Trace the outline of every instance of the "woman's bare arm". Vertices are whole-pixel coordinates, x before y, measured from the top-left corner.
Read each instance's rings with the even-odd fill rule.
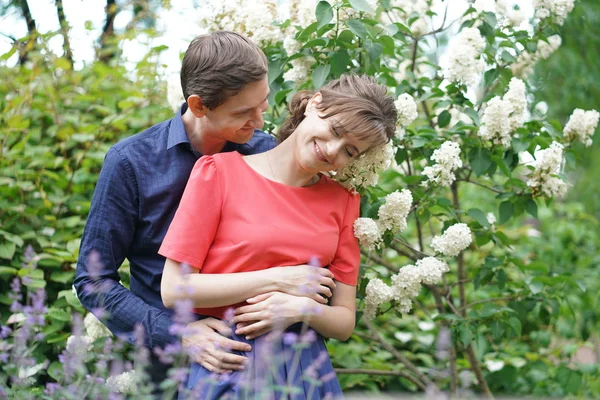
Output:
[[[234,273],[216,274],[191,273],[183,274],[180,263],[168,258],[165,263],[161,284],[161,295],[164,305],[169,308],[173,308],[177,300],[190,299],[194,307],[209,308],[236,304],[263,293],[278,291],[298,296],[310,297],[316,303],[325,301],[321,294],[328,297],[332,295],[331,289],[335,286],[332,273],[328,269],[307,265],[276,267],[258,271]]]

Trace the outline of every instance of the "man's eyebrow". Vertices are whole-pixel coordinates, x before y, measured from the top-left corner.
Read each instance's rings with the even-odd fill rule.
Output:
[[[232,112],[236,113],[244,113],[248,111],[257,107],[259,106],[257,105],[257,106],[247,107],[241,108]],[[269,92],[265,98],[265,99],[260,102],[259,105],[261,104],[269,98],[270,92]]]

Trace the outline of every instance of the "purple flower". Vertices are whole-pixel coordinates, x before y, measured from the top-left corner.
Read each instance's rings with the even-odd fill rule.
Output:
[[[290,346],[294,344],[298,341],[298,335],[295,333],[291,332],[287,332],[283,334],[283,341],[286,345]]]
[[[31,264],[34,259],[36,255],[36,254],[31,245],[28,245],[24,253],[24,260],[27,264]],[[32,266],[35,268],[35,265]]]
[[[303,344],[309,344],[315,342],[317,338],[317,335],[315,331],[311,329],[310,329],[303,333],[300,339]]]
[[[56,383],[51,382],[47,383],[45,388],[44,393],[48,395],[52,395],[57,391],[61,389],[61,385],[57,383]]]
[[[8,337],[12,332],[12,331],[13,330],[6,326],[0,326],[0,339],[4,339]]]
[[[224,314],[224,321],[230,325],[233,325],[233,320],[235,316],[235,309],[232,307],[228,307],[230,308],[227,308]]]
[[[179,384],[186,382],[188,375],[188,368],[172,368],[169,372],[170,378],[177,382]]]

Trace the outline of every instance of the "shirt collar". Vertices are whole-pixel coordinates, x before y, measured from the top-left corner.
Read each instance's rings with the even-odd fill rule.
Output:
[[[184,143],[193,153],[202,155],[194,150],[188,137],[183,122],[182,116],[188,109],[187,103],[183,103],[172,120],[169,128],[167,144],[167,151],[173,147]],[[238,144],[230,142],[227,142],[221,152],[237,151],[245,155],[252,154],[253,147],[250,143]],[[250,142],[252,142],[251,138]]]

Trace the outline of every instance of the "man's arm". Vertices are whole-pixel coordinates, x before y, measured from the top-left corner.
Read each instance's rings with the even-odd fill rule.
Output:
[[[134,326],[140,323],[145,329],[145,343],[148,347],[163,346],[178,339],[169,333],[169,328],[172,322],[170,316],[167,312],[151,306],[121,285],[118,270],[124,260],[135,235],[135,227],[138,219],[139,201],[135,177],[129,163],[114,147],[107,154],[93,197],[89,215],[82,239],[74,283],[79,298],[84,307],[89,310],[103,309],[108,313],[108,317],[104,322],[115,335],[123,338],[130,342],[134,342]]]

